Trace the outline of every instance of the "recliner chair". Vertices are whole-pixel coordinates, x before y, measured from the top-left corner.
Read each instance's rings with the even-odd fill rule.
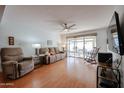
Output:
[[[14,79],[16,79],[28,73],[34,69],[34,62],[33,62],[31,57],[27,57],[27,58],[23,56],[23,53],[21,48],[1,48],[1,63],[3,71],[3,72],[7,78]]]

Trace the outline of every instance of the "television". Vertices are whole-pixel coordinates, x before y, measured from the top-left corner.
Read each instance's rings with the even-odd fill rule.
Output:
[[[108,40],[107,38],[108,48],[109,50],[115,53],[118,53],[120,55],[124,55],[124,42],[121,29],[120,30],[119,16],[117,12],[114,12],[114,13],[109,24],[107,31],[107,36]]]

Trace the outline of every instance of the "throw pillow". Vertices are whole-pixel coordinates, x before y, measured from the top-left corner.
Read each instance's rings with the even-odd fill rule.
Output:
[[[49,56],[50,54],[48,51],[44,54],[47,55]]]
[[[52,55],[56,54],[55,53],[51,51],[50,54]]]

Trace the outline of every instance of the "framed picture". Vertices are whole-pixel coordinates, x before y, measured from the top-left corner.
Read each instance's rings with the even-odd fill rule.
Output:
[[[14,37],[10,36],[9,35],[8,40],[9,45],[14,45]]]
[[[52,45],[52,40],[47,40],[47,45]]]

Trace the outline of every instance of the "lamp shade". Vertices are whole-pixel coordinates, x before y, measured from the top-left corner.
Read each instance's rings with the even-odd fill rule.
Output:
[[[65,48],[67,46],[64,44],[61,46]]]
[[[32,44],[32,47],[35,48],[41,48],[41,45],[39,44]]]

